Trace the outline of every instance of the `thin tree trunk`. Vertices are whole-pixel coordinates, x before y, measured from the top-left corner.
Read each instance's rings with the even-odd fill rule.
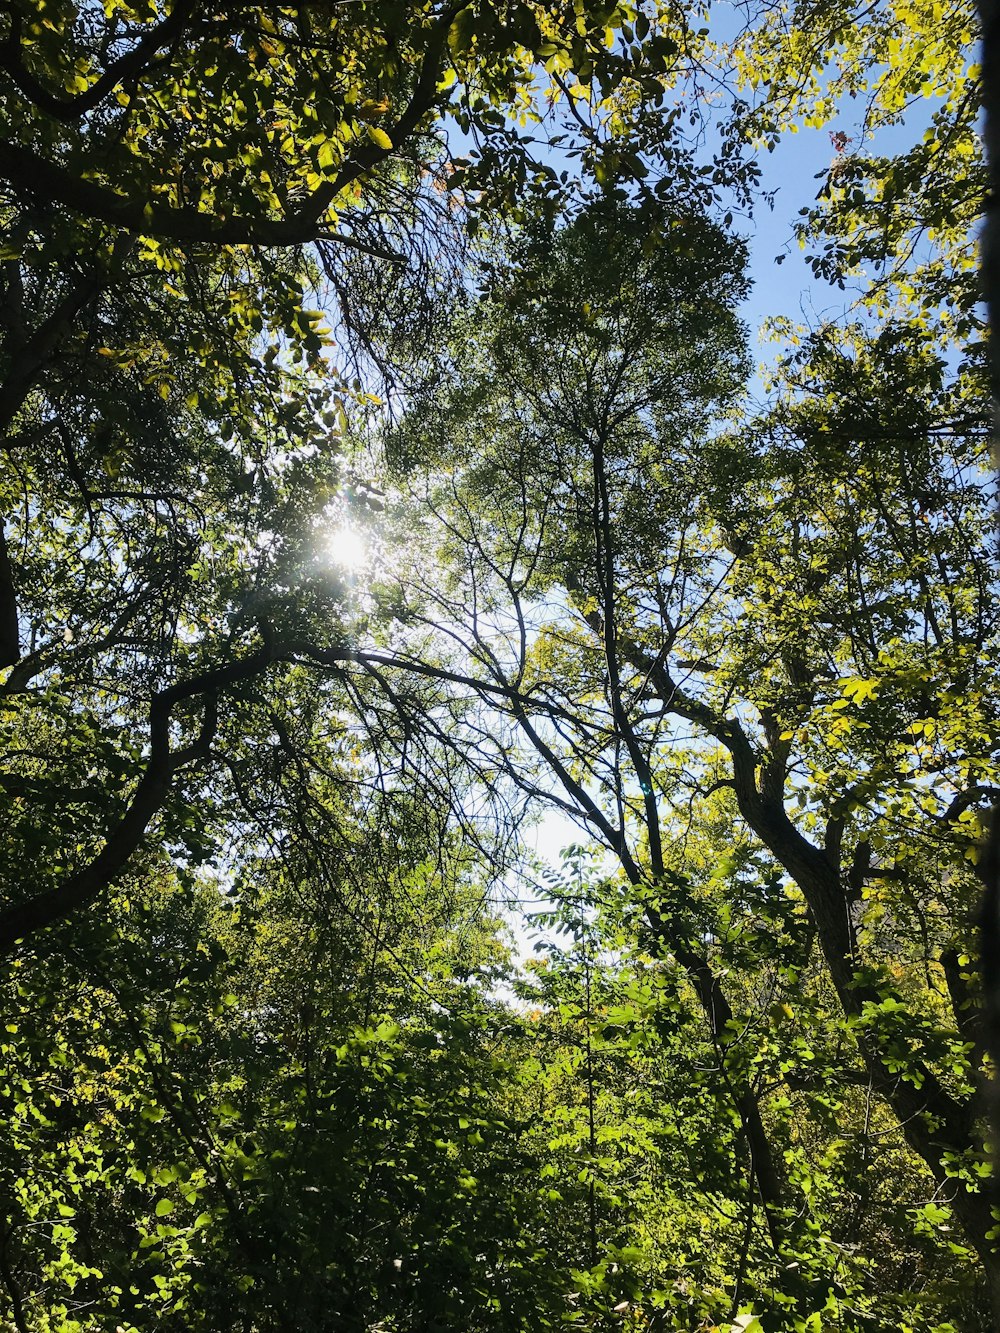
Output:
[[[984,135],[988,180],[981,237],[981,287],[987,310],[990,384],[993,414],[995,459],[1000,466],[1000,0],[977,0],[981,31],[981,77],[984,118]],[[995,1070],[1000,1068],[1000,803],[994,806],[988,842],[978,870],[985,886],[980,919],[980,946],[986,1020],[986,1040]],[[1000,1100],[995,1077],[990,1098],[993,1139],[993,1201],[1000,1199]],[[1000,1262],[994,1246],[992,1263],[987,1265],[995,1327],[1000,1331]]]
[[[3,521],[0,518],[0,668],[14,665],[20,659],[20,639],[17,601]]]

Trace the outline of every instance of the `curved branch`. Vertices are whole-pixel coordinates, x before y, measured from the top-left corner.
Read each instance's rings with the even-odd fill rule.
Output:
[[[988,801],[995,804],[1000,798],[1000,788],[987,784],[974,784],[954,797],[941,818],[943,823],[951,823],[957,821],[962,813],[974,805]]]
[[[345,188],[392,156],[411,137],[426,114],[442,99],[438,86],[450,26],[462,3],[448,7],[435,22],[409,101],[393,125],[385,127],[392,146],[384,149],[373,142],[360,143],[333,180],[322,183],[294,213],[278,218],[239,216],[218,218],[196,208],[144,202],[133,193],[128,195],[86,179],[10,140],[0,140],[0,177],[27,195],[63,205],[74,212],[131,233],[173,241],[274,246],[306,244],[320,237],[369,253],[377,253],[367,244],[350,236],[325,230],[321,221],[332,203]],[[380,257],[395,258],[389,252]]]
[[[504,699],[518,710],[527,724],[525,708],[537,708],[538,703],[508,686],[487,682],[414,660],[377,653],[366,653],[347,647],[324,647],[300,641],[282,644],[270,643],[265,631],[265,646],[244,659],[203,672],[156,694],[149,708],[149,758],[129,804],[94,860],[51,889],[0,911],[0,958],[10,953],[21,941],[85,907],[122,874],[169,795],[177,769],[207,756],[216,730],[218,696],[231,686],[252,678],[277,662],[301,659],[332,668],[342,668],[352,663],[376,673],[379,668],[394,668],[433,680],[465,685],[483,697]],[[171,751],[169,734],[173,711],[179,704],[198,698],[205,700],[199,737],[180,751]],[[550,714],[563,712],[554,705],[545,707]]]
[[[6,73],[17,88],[39,110],[61,121],[69,122],[78,120],[93,110],[118,86],[126,81],[134,82],[148,69],[157,53],[182,33],[184,26],[195,12],[198,0],[177,0],[173,10],[162,22],[148,31],[129,52],[108,66],[91,86],[71,98],[60,97],[52,93],[26,69],[20,58],[21,36],[20,15],[12,16],[10,34],[0,48],[0,70]]]
[[[143,774],[123,815],[106,837],[104,846],[94,859],[54,888],[0,911],[0,957],[11,953],[20,942],[88,905],[123,873],[142,841],[151,822],[166,802],[177,769],[207,755],[217,724],[216,698],[221,690],[259,674],[271,664],[275,656],[266,648],[240,661],[210,670],[158,693],[150,705],[150,754]],[[170,750],[169,731],[173,710],[178,704],[201,696],[205,699],[203,717],[198,739],[177,753]]]

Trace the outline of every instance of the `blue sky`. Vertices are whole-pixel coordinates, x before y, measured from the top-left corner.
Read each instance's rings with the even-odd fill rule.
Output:
[[[911,106],[899,124],[879,130],[876,142],[862,143],[855,109],[822,129],[799,127],[797,132],[784,135],[773,153],[762,152],[758,160],[762,171],[761,190],[776,192],[773,212],[761,203],[749,225],[741,228],[750,245],[750,274],[755,284],[742,312],[751,332],[751,345],[761,359],[771,361],[778,349],[759,345],[756,332],[768,317],[787,316],[794,320],[814,324],[843,316],[853,295],[816,280],[792,232],[800,210],[813,204],[824,181],[815,177],[829,167],[836,153],[830,140],[830,130],[843,130],[852,139],[849,150],[897,154],[912,146],[929,125],[936,103],[924,100]],[[782,252],[786,256],[780,266],[774,259]]]
[[[834,155],[828,130],[802,129],[786,136],[772,153],[762,153],[760,160],[763,175],[762,190],[775,192],[774,209],[759,204],[750,228],[750,272],[754,286],[742,310],[754,340],[759,328],[768,317],[783,315],[794,319],[836,316],[846,303],[843,292],[816,281],[792,232],[800,209],[812,203],[822,184],[814,175],[828,167]],[[775,257],[784,254],[783,262],[778,264]]]

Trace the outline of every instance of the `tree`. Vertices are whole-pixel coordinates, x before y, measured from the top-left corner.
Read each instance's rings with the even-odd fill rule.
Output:
[[[989,1074],[967,940],[982,813],[995,796],[994,568],[981,377],[966,242],[979,173],[972,98],[962,86],[967,10],[768,10],[724,47],[693,13],[650,4],[508,4],[84,5],[12,3],[0,15],[0,433],[9,465],[0,481],[0,778],[9,835],[0,864],[9,1137],[1,1162],[0,1282],[14,1327],[103,1326],[510,1328],[622,1321],[666,1329],[764,1304],[788,1329],[978,1319],[975,1250],[1000,1301],[976,1085]],[[866,95],[862,132],[891,128],[912,96],[942,95],[923,141],[902,157],[868,149],[837,124],[834,160],[800,230],[819,274],[844,283],[878,268],[852,326],[778,330],[788,349],[766,414],[737,415],[748,358],[734,307],[745,291],[743,247],[704,216],[751,203],[756,175],[745,149]],[[534,977],[535,1022],[488,998],[501,950],[475,908],[512,862],[516,820],[542,800],[572,814],[615,858],[570,949]],[[381,507],[413,529],[363,590],[323,552],[333,524]],[[397,470],[382,495],[343,443],[361,418],[387,437]],[[767,92],[716,114],[708,89],[761,87]],[[872,1232],[871,1258],[849,1249],[860,1217]],[[709,156],[700,136],[718,120],[724,138]]]
[[[179,883],[164,854],[137,863],[101,913],[83,916],[70,942],[51,932],[13,966],[4,985],[4,1127],[0,1157],[4,1223],[0,1307],[18,1330],[55,1328],[366,1329],[374,1325],[514,1330],[558,1324],[569,1283],[560,1254],[545,1242],[550,1205],[508,1092],[521,1048],[517,1020],[483,992],[502,967],[503,954],[481,909],[478,866],[456,838],[442,849],[425,820],[374,831],[358,811],[339,810],[339,827],[357,840],[318,874],[307,842],[261,853],[229,887],[204,871],[193,885]]]
[[[309,547],[343,479],[337,459],[340,412],[352,391],[331,363],[323,315],[304,306],[304,290],[328,283],[350,357],[374,346],[365,330],[402,310],[411,336],[435,305],[431,297],[462,279],[446,262],[461,233],[445,187],[451,166],[433,136],[446,112],[493,142],[505,137],[509,108],[527,94],[535,55],[558,59],[560,69],[645,77],[637,46],[624,66],[607,33],[622,15],[596,7],[572,17],[538,6],[313,5],[212,10],[180,2],[171,7],[8,6],[4,16],[0,74],[6,129],[0,153],[1,211],[7,229],[0,294],[0,427],[9,459],[0,538],[0,645],[13,749],[27,756],[8,773],[7,791],[21,803],[0,936],[3,949],[88,905],[123,871],[182,778],[218,764],[216,742],[227,699],[304,655],[338,673],[355,658],[348,636],[329,633],[342,611],[343,587],[317,570]],[[81,784],[83,774],[122,797],[88,822]],[[59,852],[59,824],[75,828],[71,852]],[[122,742],[140,729],[148,732],[148,754]],[[22,881],[24,858],[43,867],[36,883]],[[461,180],[471,195],[477,179],[471,162]],[[24,726],[40,741],[28,758]],[[399,271],[394,285],[372,267]]]
[[[818,193],[801,208],[797,239],[812,250],[810,260],[816,276],[845,288],[880,319],[916,311],[946,339],[962,345],[980,336],[974,232],[986,184],[977,124],[980,89],[974,7],[963,0],[943,6],[886,2],[857,11],[848,5],[792,6],[762,14],[748,13],[744,29],[719,52],[719,61],[730,66],[741,97],[734,111],[749,135],[766,148],[797,129],[829,127],[832,153],[826,168],[817,172]]]
[[[545,886],[553,906],[535,915],[535,927],[544,932],[520,989],[530,1008],[533,1059],[524,1066],[523,1083],[542,1103],[547,1160],[542,1174],[556,1187],[570,1235],[567,1247],[576,1254],[580,1308],[630,1309],[653,1327],[690,1327],[697,1319],[712,1325],[772,1295],[775,1273],[765,1231],[756,1226],[756,1191],[752,1169],[738,1147],[740,1132],[724,1077],[719,1079],[712,1043],[698,1018],[699,1000],[680,965],[642,947],[648,943],[628,896],[577,848],[570,848],[561,876],[548,875]]]
[[[169,242],[296,246],[331,234],[341,245],[365,247],[364,237],[335,231],[341,211],[355,228],[379,208],[369,196],[358,210],[355,183],[368,182],[400,151],[409,154],[444,100],[440,86],[455,54],[486,83],[512,77],[514,52],[539,40],[530,9],[522,5],[498,14],[489,28],[491,41],[468,42],[474,11],[465,5],[375,6],[292,5],[277,9],[226,5],[208,14],[187,0],[170,7],[116,5],[104,14],[66,4],[47,6],[43,14],[21,3],[8,7],[3,63],[10,127],[2,149],[2,175],[16,194],[128,232]]]
[[[992,794],[994,589],[987,428],[978,409],[975,362],[952,378],[920,329],[892,325],[874,339],[826,330],[790,365],[787,396],[766,421],[727,433],[719,412],[734,398],[744,364],[738,326],[726,305],[739,291],[739,253],[702,223],[698,245],[686,220],[595,213],[531,250],[511,286],[490,291],[462,326],[448,365],[394,445],[407,458],[438,448],[425,502],[444,517],[440,540],[452,581],[424,588],[412,616],[448,626],[486,682],[518,691],[504,712],[521,748],[498,755],[513,781],[575,815],[617,856],[661,948],[685,967],[717,1034],[734,1022],[733,1002],[687,911],[667,850],[719,790],[731,790],[736,811],[796,892],[784,897],[784,928],[796,935],[805,921],[865,1077],[979,1254],[996,1300],[996,1266],[975,1084],[982,1048],[964,945],[974,893],[968,855],[975,810]],[[733,1081],[733,1093],[777,1252],[782,1253],[781,1219],[792,1197],[752,1084]]]

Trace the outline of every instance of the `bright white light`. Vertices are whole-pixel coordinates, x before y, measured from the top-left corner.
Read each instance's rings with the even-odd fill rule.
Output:
[[[362,534],[352,527],[346,525],[333,530],[326,539],[325,544],[327,557],[332,563],[349,572],[356,572],[365,565],[367,557],[366,547]]]

